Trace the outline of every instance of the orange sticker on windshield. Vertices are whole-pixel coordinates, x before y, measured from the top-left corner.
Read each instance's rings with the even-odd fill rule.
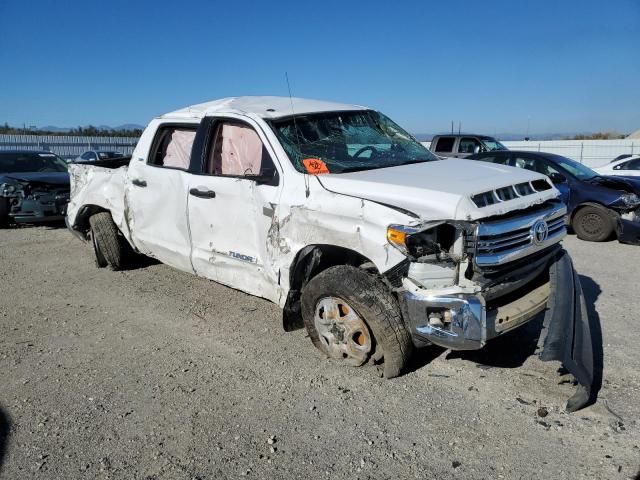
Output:
[[[330,172],[325,162],[320,159],[316,158],[305,158],[302,162],[307,172],[308,173],[313,175],[330,173]]]

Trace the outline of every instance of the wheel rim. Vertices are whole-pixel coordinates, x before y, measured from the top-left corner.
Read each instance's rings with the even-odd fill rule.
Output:
[[[602,218],[599,214],[595,213],[588,213],[582,217],[581,222],[581,227],[585,233],[591,236],[596,236],[602,233],[604,227],[604,223]]]
[[[324,297],[318,301],[315,310],[314,324],[321,340],[325,346],[330,357],[340,360],[349,365],[358,366],[367,361],[372,347],[372,338],[368,327],[364,321],[350,305],[342,299],[337,297]]]

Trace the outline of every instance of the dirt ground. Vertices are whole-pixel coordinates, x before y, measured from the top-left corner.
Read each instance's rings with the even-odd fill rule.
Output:
[[[409,373],[392,381],[379,378],[373,368],[351,369],[322,358],[302,331],[286,333],[281,329],[281,311],[274,304],[158,264],[122,272],[96,269],[90,250],[62,228],[38,227],[0,230],[0,477],[10,479],[37,478],[85,478],[216,479],[247,477],[272,479],[321,478],[617,479],[640,478],[640,359],[638,321],[640,306],[640,248],[613,243],[591,244],[569,237],[565,242],[582,277],[589,304],[603,325],[604,379],[597,404],[574,414],[564,412],[564,404],[574,389],[557,374],[558,363],[542,363],[533,354],[535,324],[498,339],[481,352],[455,353],[436,348],[419,351]]]

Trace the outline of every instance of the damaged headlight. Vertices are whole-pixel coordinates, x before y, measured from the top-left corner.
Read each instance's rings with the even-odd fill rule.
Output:
[[[0,184],[0,194],[4,196],[10,196],[15,193],[17,189],[15,185],[7,184],[8,183],[4,183]]]
[[[618,203],[628,208],[633,208],[640,205],[640,197],[634,193],[626,193],[622,195],[621,195]]]
[[[387,230],[387,240],[406,255],[415,259],[431,256],[436,256],[439,260],[441,256],[448,256],[453,253],[452,249],[456,241],[463,232],[458,225],[451,224],[446,222],[437,222],[416,227],[401,225],[390,225]]]

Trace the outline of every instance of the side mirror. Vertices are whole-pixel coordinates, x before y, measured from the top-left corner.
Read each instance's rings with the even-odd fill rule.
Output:
[[[566,177],[560,173],[554,172],[549,175],[549,177],[553,184],[557,184],[566,182]]]
[[[250,177],[259,185],[270,185],[274,186],[278,185],[279,179],[277,171],[274,167],[269,168],[263,168],[259,175],[254,176]]]
[[[480,145],[476,145],[473,150],[474,155],[475,154],[480,153],[481,149]]]

